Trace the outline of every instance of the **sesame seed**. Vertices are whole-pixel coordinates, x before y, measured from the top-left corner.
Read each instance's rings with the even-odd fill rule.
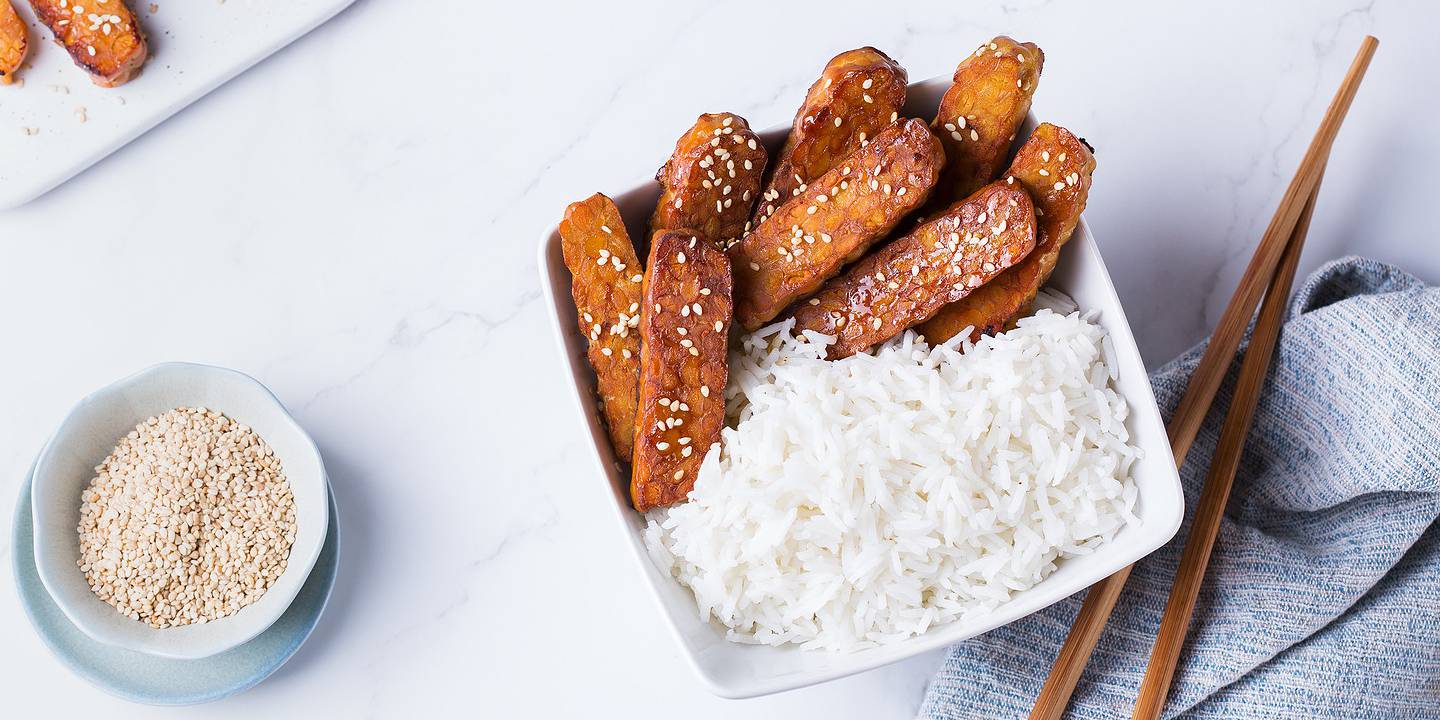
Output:
[[[843,118],[837,116],[834,121],[834,126],[838,128],[842,125]]]
[[[681,451],[681,457],[687,457],[691,456],[693,452],[693,448],[686,446]]]
[[[676,257],[677,263],[682,264],[686,263],[686,257],[683,252],[679,252]]]
[[[693,313],[698,316],[703,315],[703,310],[702,306],[698,303],[694,303],[692,306]]]
[[[752,271],[760,271],[760,266],[756,263],[752,262],[748,265]]]
[[[962,129],[966,128],[967,118],[963,116],[957,116],[956,120],[956,124],[958,128]]]
[[[682,479],[684,475],[684,470],[678,470],[673,474],[673,479],[678,480]]]
[[[693,356],[699,356],[699,352],[698,349],[692,347],[690,348],[689,349],[689,354]]]
[[[1056,182],[1053,187],[1056,191],[1065,189],[1065,183],[1061,182]]]
[[[657,442],[655,446],[657,450],[663,452],[669,449],[670,446],[669,443],[661,441],[663,442]]]
[[[714,328],[716,332],[723,332],[723,321],[717,320],[714,324]]]
[[[873,329],[878,330],[882,327],[882,321],[879,317],[872,319],[872,325]]]
[[[979,138],[978,133],[973,127],[970,131],[970,137],[972,141],[978,141]]]
[[[964,138],[962,134],[957,131],[952,131],[951,135],[954,140],[963,142]]]
[[[1050,174],[1049,173],[1046,169],[1042,168],[1038,170],[1038,174],[1041,176],[1047,176]]]
[[[1041,155],[1042,161],[1047,162],[1051,159],[1048,151],[1042,151]]]
[[[811,298],[808,302],[809,305],[814,306],[818,306],[821,301],[817,298]]]
[[[870,89],[873,84],[873,79],[867,78],[862,85],[862,89]]]

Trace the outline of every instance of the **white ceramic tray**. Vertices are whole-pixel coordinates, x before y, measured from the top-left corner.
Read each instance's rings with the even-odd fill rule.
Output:
[[[36,21],[27,1],[16,0],[17,10],[30,27],[30,57],[18,75],[23,84],[0,86],[0,210],[16,207],[52,189],[145,132],[225,82],[334,16],[355,0],[154,0],[156,12],[149,11],[151,0],[129,0],[146,33],[151,55],[138,78],[119,88],[105,89],[94,86],[86,73],[74,65],[65,50],[53,42],[50,31]]]
[[[737,644],[727,641],[720,626],[700,621],[691,593],[651,563],[643,545],[644,518],[630,507],[627,478],[619,473],[593,393],[594,377],[585,357],[586,340],[579,329],[570,290],[571,276],[563,263],[557,226],[547,231],[540,244],[539,266],[572,393],[599,477],[592,483],[609,509],[594,508],[614,515],[657,601],[662,615],[705,685],[718,696],[741,698],[798,688],[868,670],[966,639],[1025,616],[1073,594],[1158,549],[1177,532],[1183,512],[1183,496],[1161,416],[1156,405],[1140,353],[1091,232],[1083,219],[1061,257],[1048,285],[1069,295],[1084,309],[1100,311],[1098,320],[1112,338],[1118,367],[1117,391],[1127,400],[1131,413],[1126,426],[1146,456],[1132,466],[1139,493],[1137,514],[1143,523],[1126,528],[1110,543],[1088,556],[1065,560],[1050,577],[987,614],[932,629],[925,634],[888,646],[847,654]],[[611,193],[633,235],[644,228],[660,191],[655,182],[649,179]],[[907,116],[930,118],[950,80],[946,76],[910,85]],[[760,133],[773,152],[785,140],[788,125]],[[1105,183],[1102,157],[1096,181]],[[1035,123],[1032,117],[1020,139],[1027,137]]]

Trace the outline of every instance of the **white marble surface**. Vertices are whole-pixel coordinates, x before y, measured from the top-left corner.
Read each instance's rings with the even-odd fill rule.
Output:
[[[0,218],[0,499],[0,554],[9,565],[9,509],[25,467],[67,407],[88,390],[154,362],[185,359],[237,367],[269,384],[319,441],[332,473],[345,531],[342,573],[331,608],[311,641],[272,679],[244,695],[187,712],[146,709],[110,698],[67,673],[29,629],[9,587],[0,593],[0,676],[8,715],[139,717],[423,716],[830,717],[912,717],[939,654],[816,688],[738,704],[708,696],[680,660],[603,505],[562,390],[559,364],[537,293],[534,245],[567,201],[652,174],[679,132],[701,111],[735,110],[760,127],[788,121],[806,85],[831,54],[868,43],[894,54],[917,79],[945,73],[975,45],[1000,31],[1042,44],[1048,57],[1035,112],[1080,131],[1098,148],[1099,170],[1089,216],[1149,364],[1159,364],[1203,336],[1217,317],[1362,34],[1377,34],[1382,46],[1337,145],[1303,263],[1305,271],[1343,253],[1368,253],[1440,282],[1440,255],[1428,220],[1440,150],[1432,125],[1440,104],[1427,79],[1440,60],[1432,34],[1440,8],[1419,2],[1153,3],[897,3],[777,10],[778,4],[651,2],[628,10],[530,1],[505,7],[449,0],[441,21],[400,0],[362,0],[341,16],[59,190]]]

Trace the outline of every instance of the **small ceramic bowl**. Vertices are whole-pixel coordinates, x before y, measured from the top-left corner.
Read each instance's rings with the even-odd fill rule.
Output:
[[[59,608],[77,628],[100,643],[168,658],[195,659],[212,656],[252,639],[280,618],[302,587],[321,551],[328,529],[327,479],[318,448],[270,391],[253,378],[229,369],[186,363],[166,363],[147,369],[86,396],[71,410],[42,451],[33,478],[34,555],[39,577]],[[123,615],[92,593],[77,563],[79,552],[78,526],[82,492],[117,441],[142,421],[178,407],[206,407],[251,427],[272,449],[281,462],[294,497],[297,531],[285,571],[259,600],[220,620],[160,630]]]

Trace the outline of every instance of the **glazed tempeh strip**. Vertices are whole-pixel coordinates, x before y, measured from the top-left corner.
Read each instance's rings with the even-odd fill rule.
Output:
[[[662,186],[662,193],[650,222],[651,233],[671,229],[687,229],[698,232],[724,250],[750,229],[750,213],[759,194],[761,181],[767,162],[766,149],[744,119],[731,113],[703,114],[677,143],[674,152],[655,177]]]
[[[947,304],[961,299],[1030,253],[1035,244],[1036,218],[1028,193],[1014,185],[998,181],[979,190],[969,198],[857,262],[844,275],[829,282],[816,296],[796,307],[794,332],[809,330],[836,337],[828,352],[830,359],[846,358],[929,318]]]
[[[884,53],[872,47],[863,47],[839,54],[828,62],[820,77],[810,88],[797,114],[786,142],[773,165],[773,170],[755,212],[755,227],[792,197],[804,191],[806,186],[896,121],[906,98],[908,78],[906,71]]]
[[[1089,147],[1066,129],[1043,122],[1023,146],[1009,169],[1007,177],[1027,190],[1036,206],[1037,222],[1036,248],[1027,258],[966,298],[945,308],[919,329],[932,342],[943,342],[970,326],[972,341],[981,335],[1000,332],[1028,311],[1031,303],[1054,269],[1061,249],[1073,233],[1086,203],[1096,161]]]
[[[1034,43],[1018,43],[1009,37],[999,36],[962,61],[955,70],[952,85],[943,96],[931,127],[941,139],[946,153],[946,166],[929,205],[937,211],[970,195],[999,175],[1015,137],[1028,112],[1042,71],[1044,55]]]
[[[0,0],[0,85],[13,83],[14,75],[24,61],[28,51],[28,33],[25,24],[20,18],[9,0]]]
[[[585,200],[569,205],[560,226],[564,259],[572,275],[572,291],[578,314],[578,325],[588,339],[587,356],[597,375],[597,392],[616,457],[627,462],[632,456],[640,361],[640,336],[638,331],[643,285],[642,269],[617,208],[610,198],[598,193]]]
[[[724,253],[688,230],[658,232],[653,238],[644,282],[645,296],[641,319],[642,365],[631,492],[633,504],[641,512],[683,501],[692,489],[705,454],[719,442],[725,419],[724,391],[728,373],[727,342],[732,313],[730,261]]]
[[[133,12],[123,0],[30,0],[39,19],[51,30],[57,43],[66,49],[75,63],[90,73],[93,83],[103,87],[114,87],[124,84],[137,75],[148,54],[146,41]]]
[[[737,322],[747,331],[756,330],[797,300],[808,295],[888,233],[907,214],[924,202],[935,182],[944,158],[940,144],[922,121],[913,119],[891,126],[779,208],[775,214],[729,250],[735,273],[735,309]]]

